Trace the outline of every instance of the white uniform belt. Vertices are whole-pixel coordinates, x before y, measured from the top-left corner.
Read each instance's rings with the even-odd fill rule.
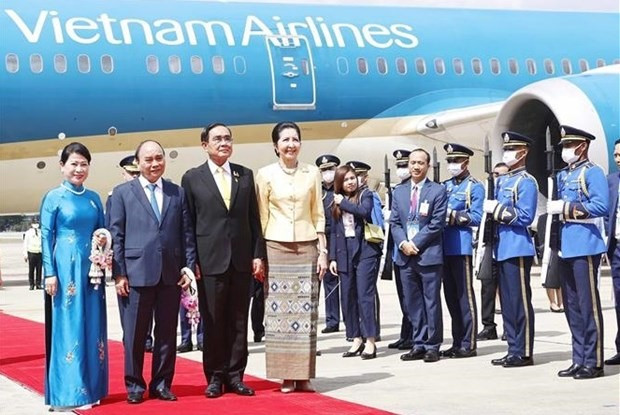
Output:
[[[597,219],[599,218],[591,218],[587,219],[566,219],[565,222],[575,223],[590,224],[597,224]]]

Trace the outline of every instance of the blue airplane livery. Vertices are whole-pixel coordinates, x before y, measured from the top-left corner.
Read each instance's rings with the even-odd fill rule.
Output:
[[[148,137],[160,141],[166,150],[166,177],[177,182],[186,170],[204,162],[205,156],[199,145],[201,127],[216,121],[228,124],[235,135],[233,160],[254,169],[274,161],[270,133],[274,123],[285,120],[297,121],[302,129],[302,159],[311,163],[318,154],[333,153],[344,159],[361,159],[373,166],[370,173],[376,184],[383,180],[384,157],[398,148],[441,148],[445,142],[460,142],[477,151],[471,165],[475,175],[481,177],[483,141],[488,136],[495,161],[501,158],[501,131],[513,129],[536,140],[528,169],[539,181],[542,194],[546,194],[545,133],[549,129],[553,143],[559,142],[559,125],[567,124],[596,134],[591,151],[592,159],[606,170],[613,168],[613,142],[620,137],[620,36],[618,4],[606,10],[582,8],[570,10],[546,10],[539,7],[502,8],[489,0],[469,1],[466,9],[446,0],[427,5],[420,2],[339,1],[317,2],[155,0],[4,0],[1,7],[0,70],[0,171],[4,180],[0,192],[0,215],[37,212],[43,193],[59,183],[58,153],[69,141],[81,141],[94,153],[88,185],[103,196],[122,180],[116,170],[120,159],[133,152],[137,144]]]

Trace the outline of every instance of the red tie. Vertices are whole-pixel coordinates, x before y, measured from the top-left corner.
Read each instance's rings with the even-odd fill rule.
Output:
[[[410,212],[414,217],[417,213],[418,195],[417,193],[417,185],[413,187],[411,195],[410,208]]]

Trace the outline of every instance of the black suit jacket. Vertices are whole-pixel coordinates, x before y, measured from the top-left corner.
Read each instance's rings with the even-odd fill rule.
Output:
[[[203,275],[216,275],[224,273],[231,265],[239,272],[252,272],[252,259],[266,257],[265,245],[259,217],[253,172],[249,169],[237,164],[230,163],[232,175],[230,209],[227,209],[207,162],[187,171],[182,178],[182,186],[186,192],[190,213],[195,225],[196,242],[199,264]]]

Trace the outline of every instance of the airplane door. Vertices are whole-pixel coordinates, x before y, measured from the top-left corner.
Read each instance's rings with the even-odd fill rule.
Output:
[[[311,53],[307,39],[302,36],[266,36],[266,43],[270,61],[272,82],[272,98],[274,110],[310,110],[315,109],[316,99],[316,87],[313,63]]]

